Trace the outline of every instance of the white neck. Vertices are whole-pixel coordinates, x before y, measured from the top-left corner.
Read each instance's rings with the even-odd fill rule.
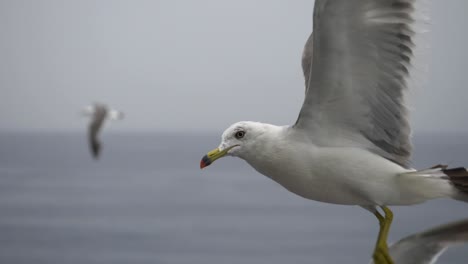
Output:
[[[243,159],[260,172],[264,174],[258,167],[264,167],[265,164],[269,164],[277,161],[278,156],[276,154],[283,151],[281,148],[284,148],[285,145],[281,143],[288,134],[290,130],[288,126],[278,126],[269,124],[261,123],[256,123],[256,129],[258,134],[255,139],[251,141],[248,145],[244,146],[247,151],[244,151],[239,157]]]

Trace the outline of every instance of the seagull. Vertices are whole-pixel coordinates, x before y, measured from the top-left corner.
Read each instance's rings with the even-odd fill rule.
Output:
[[[435,263],[444,252],[449,247],[468,243],[468,219],[462,220],[435,227],[419,233],[411,235],[400,240],[396,243],[390,246],[389,251],[395,263],[402,264],[430,264]]]
[[[105,105],[101,103],[95,103],[95,104],[88,106],[83,109],[83,114],[91,117],[91,121],[88,128],[88,137],[90,149],[94,159],[97,159],[99,156],[101,148],[101,144],[98,138],[98,134],[105,120],[108,118],[112,120],[119,120],[123,119],[124,115],[122,112],[115,110],[111,110]]]
[[[414,49],[416,0],[316,0],[313,17],[313,31],[305,46],[302,59],[305,82],[305,98],[296,122],[289,126],[279,126],[258,122],[244,121],[233,124],[222,133],[221,144],[202,158],[200,168],[208,166],[221,157],[232,156],[243,159],[257,171],[273,180],[291,192],[308,199],[328,203],[346,205],[357,205],[373,213],[379,221],[380,228],[373,256],[375,263],[393,263],[388,251],[387,240],[393,215],[388,206],[417,204],[432,199],[448,197],[468,203],[468,173],[465,168],[449,168],[441,165],[418,171],[409,165],[412,151],[409,119],[405,94],[409,89],[407,80],[410,76]]]

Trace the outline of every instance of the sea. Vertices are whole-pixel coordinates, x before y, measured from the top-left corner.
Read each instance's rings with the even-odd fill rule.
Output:
[[[308,263],[369,263],[378,230],[378,222],[372,214],[356,206],[340,206],[311,201],[294,195],[266,177],[256,172],[243,161],[236,158],[222,159],[201,171],[198,164],[204,154],[219,144],[219,134],[178,132],[164,133],[121,133],[104,131],[101,137],[103,144],[102,155],[99,160],[92,159],[88,149],[85,133],[52,133],[6,132],[0,133],[0,263],[11,264],[56,264],[116,264],[120,263],[143,264],[165,263],[169,264]],[[394,220],[389,239],[390,243],[432,227],[468,217],[468,204],[447,199],[430,201],[420,205],[393,207]],[[414,135],[414,168],[425,168],[441,163],[457,166],[468,165],[468,135],[460,134],[427,133]],[[451,248],[443,254],[438,263],[468,264],[468,245]]]

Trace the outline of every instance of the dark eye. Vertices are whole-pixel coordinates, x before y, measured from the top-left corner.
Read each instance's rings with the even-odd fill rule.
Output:
[[[235,133],[235,137],[238,139],[240,139],[244,137],[245,136],[245,132],[243,131],[239,131]]]

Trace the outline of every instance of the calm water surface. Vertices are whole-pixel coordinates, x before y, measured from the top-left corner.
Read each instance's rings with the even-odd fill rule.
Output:
[[[378,229],[377,220],[369,213],[357,207],[338,206],[309,201],[290,193],[272,181],[257,173],[241,160],[232,158],[219,160],[215,165],[201,171],[198,167],[201,156],[219,143],[219,135],[163,134],[103,135],[104,147],[101,160],[95,162],[90,158],[84,136],[76,134],[48,134],[2,133],[0,137],[0,263],[201,263],[368,263]],[[394,208],[395,219],[389,240],[395,241],[405,236],[433,226],[468,217],[468,205],[450,200],[438,200],[415,206]],[[468,135],[415,135],[415,167],[422,168],[445,162],[453,166],[468,165]],[[468,245],[448,250],[439,263],[468,263]]]

